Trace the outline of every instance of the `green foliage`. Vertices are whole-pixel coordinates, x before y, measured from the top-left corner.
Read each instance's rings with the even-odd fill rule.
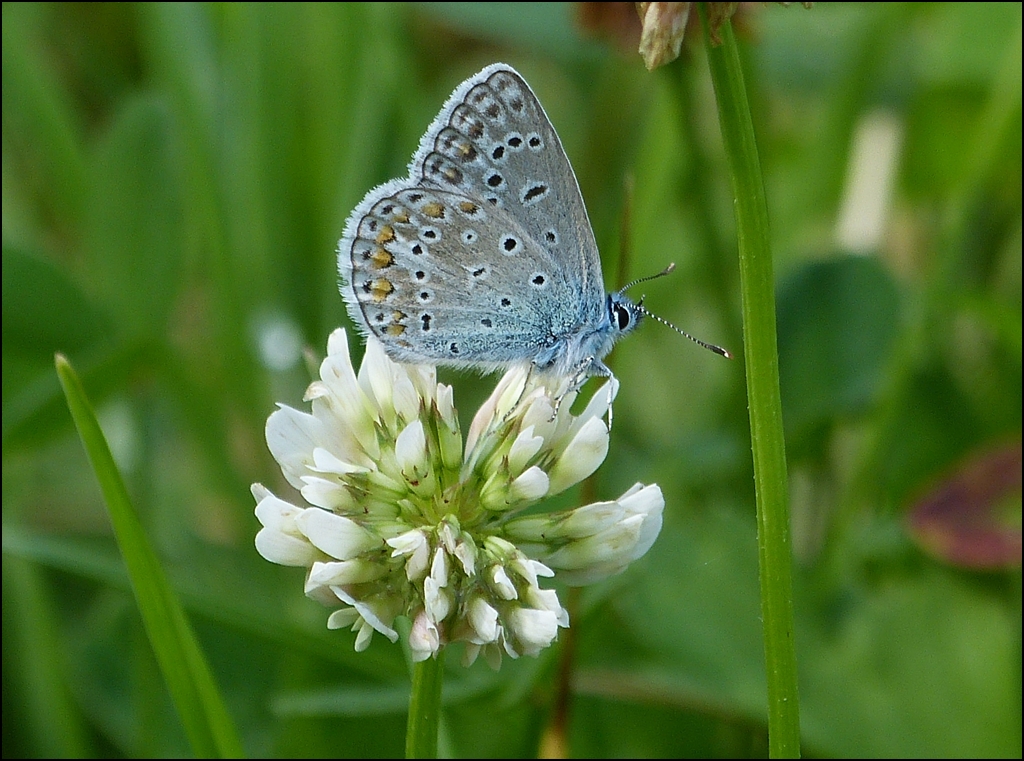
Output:
[[[126,566],[148,639],[191,745],[192,752],[201,757],[239,757],[241,746],[208,666],[179,600],[168,580],[131,502],[91,405],[78,378],[64,356],[58,354],[54,363],[77,430],[101,487],[120,552]]]
[[[575,165],[603,254],[607,285],[678,264],[676,274],[644,285],[650,310],[742,356],[733,212],[706,62],[695,38],[680,61],[648,74],[638,55],[582,33],[569,6],[331,4],[10,4],[3,5],[3,739],[5,756],[181,756],[190,750],[152,653],[92,474],[52,370],[54,351],[66,353],[83,380],[150,541],[189,617],[248,755],[368,757],[402,754],[409,680],[400,648],[377,636],[367,653],[353,653],[351,633],[326,631],[327,610],[301,596],[302,572],[265,563],[256,553],[251,481],[287,492],[263,440],[263,425],[277,400],[298,406],[310,375],[283,335],[320,357],[329,331],[348,322],[337,289],[334,249],[347,215],[369,187],[402,173],[419,137],[454,85],[489,62],[505,60],[524,74],[543,102]],[[1020,756],[1021,567],[970,570],[921,549],[906,519],[919,497],[977,452],[1021,437],[1021,10],[1014,4],[817,4],[812,8],[751,5],[737,23],[765,179],[776,265],[780,367],[791,481],[797,655],[805,752],[825,756]],[[725,362],[649,320],[610,359],[621,381],[609,458],[589,487],[595,500],[617,495],[638,479],[662,485],[667,525],[651,552],[622,576],[568,599],[573,628],[542,657],[463,669],[456,651],[447,657],[440,751],[466,757],[530,755],[559,735],[574,756],[763,756],[766,711],[749,432],[741,361]],[[858,248],[838,234],[865,122],[883,114],[897,145],[881,234]],[[465,420],[493,381],[448,374]],[[1019,487],[1006,530],[1020,537]]]

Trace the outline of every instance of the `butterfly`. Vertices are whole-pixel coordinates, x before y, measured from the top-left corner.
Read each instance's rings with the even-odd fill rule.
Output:
[[[620,292],[605,292],[598,248],[574,172],[551,121],[527,82],[509,65],[496,62],[457,86],[426,131],[409,165],[409,177],[392,180],[369,191],[349,217],[337,250],[341,288],[351,319],[365,336],[374,335],[394,361],[470,368],[488,372],[528,363],[536,371],[571,377],[579,383],[593,375],[612,376],[602,360],[620,337],[632,331],[649,311]]]

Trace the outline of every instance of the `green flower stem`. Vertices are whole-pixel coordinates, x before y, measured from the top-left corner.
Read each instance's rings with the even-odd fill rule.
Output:
[[[411,695],[407,728],[406,749],[406,758],[437,758],[438,737],[443,679],[443,665],[445,649],[441,648],[438,652],[436,658],[429,658],[414,665],[413,670]]]
[[[715,48],[710,42],[705,5],[699,4],[711,74],[717,101],[720,124],[733,186],[740,266],[744,345],[757,509],[761,598],[766,667],[770,758],[800,756],[799,715],[792,598],[792,562],[789,529],[787,472],[779,384],[773,266],[770,247],[768,218],[761,172],[739,55],[730,21],[720,27],[721,45]]]

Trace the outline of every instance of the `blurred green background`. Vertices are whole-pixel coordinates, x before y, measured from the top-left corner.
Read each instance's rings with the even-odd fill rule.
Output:
[[[547,110],[575,167],[603,255],[608,287],[678,264],[673,276],[640,286],[652,311],[741,356],[728,363],[650,321],[616,349],[610,361],[621,381],[609,457],[579,500],[615,497],[635,481],[659,482],[666,496],[665,530],[649,554],[619,578],[569,595],[572,628],[543,656],[465,670],[449,657],[442,751],[458,756],[536,756],[543,737],[563,737],[570,756],[756,756],[767,752],[754,508],[731,199],[700,35],[688,36],[682,59],[650,74],[637,54],[633,4],[3,4],[3,752],[4,756],[182,756],[190,752],[145,639],[98,490],[58,388],[52,355],[64,351],[82,376],[143,519],[185,602],[250,756],[380,757],[402,754],[409,678],[400,648],[377,636],[367,653],[354,654],[352,633],[326,631],[327,610],[301,596],[303,570],[270,565],[255,553],[252,481],[289,493],[264,444],[263,426],[276,401],[302,408],[310,356],[322,357],[330,330],[349,325],[336,285],[335,246],[348,213],[371,186],[402,174],[420,136],[454,86],[489,62],[508,61],[527,78]],[[780,366],[791,480],[797,645],[805,753],[814,756],[1021,756],[1021,5],[969,4],[744,5],[737,20],[768,194],[778,286]],[[494,380],[443,372],[466,422]]]

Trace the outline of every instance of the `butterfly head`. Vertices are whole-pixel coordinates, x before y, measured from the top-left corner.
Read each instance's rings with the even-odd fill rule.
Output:
[[[621,291],[608,294],[606,305],[608,318],[612,329],[612,333],[616,338],[634,330],[647,313],[641,303],[635,303]]]

